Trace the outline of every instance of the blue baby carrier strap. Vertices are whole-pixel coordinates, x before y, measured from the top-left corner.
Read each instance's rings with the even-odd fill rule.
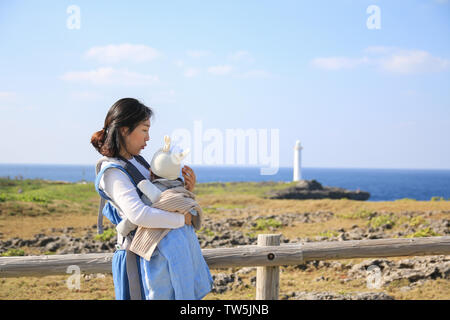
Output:
[[[142,193],[137,187],[138,183],[145,179],[146,179],[142,174],[131,162],[124,158],[119,156],[119,159],[125,162],[124,166],[115,163],[111,163],[107,165],[97,174],[95,182],[95,188],[101,197],[100,201],[97,225],[97,230],[99,234],[103,233],[103,216],[106,216],[115,226],[122,220],[118,214],[117,210],[111,204],[112,200],[108,197],[104,191],[99,188],[100,181],[105,171],[110,168],[116,168],[124,172],[128,176],[130,180],[136,188],[139,197],[142,197]],[[147,169],[150,170],[150,166],[146,160],[141,156],[135,156],[135,159]]]
[[[141,277],[138,265],[138,256],[130,251],[124,249],[115,251],[112,264],[113,277],[116,299],[121,300],[130,300],[128,299],[138,300],[142,299],[143,289],[141,283]],[[112,200],[108,196],[99,186],[101,178],[107,169],[116,168],[122,171],[128,176],[138,192],[139,198],[143,194],[136,185],[145,178],[139,170],[130,162],[126,159],[119,157],[119,159],[125,162],[125,166],[115,163],[111,163],[107,165],[98,172],[95,182],[95,189],[99,194],[101,199],[100,201],[98,221],[97,225],[99,234],[103,233],[103,216],[105,216],[116,226],[122,219],[118,213],[117,209],[111,204]],[[135,156],[136,160],[149,170],[151,166],[146,162],[144,158],[140,156]]]
[[[112,199],[109,198],[104,191],[100,189],[99,185],[102,177],[106,170],[112,168],[116,168],[120,170],[126,174],[131,180],[135,187],[137,186],[134,180],[128,172],[119,164],[112,163],[105,166],[97,175],[95,182],[95,188],[101,197],[101,201],[99,211],[99,215],[97,224],[98,232],[99,234],[103,233],[103,225],[102,220],[105,215],[115,226],[122,220],[118,213],[116,208],[111,205]]]

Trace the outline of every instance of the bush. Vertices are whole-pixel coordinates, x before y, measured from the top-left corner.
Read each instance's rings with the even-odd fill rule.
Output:
[[[422,224],[426,224],[427,223],[424,217],[420,216],[416,216],[412,218],[411,218],[409,222],[408,221],[409,226],[414,227],[416,227]]]
[[[272,218],[268,218],[268,219],[261,218],[256,220],[256,225],[251,228],[254,230],[265,230],[270,228],[268,227],[278,228],[282,226],[282,223]]]
[[[419,230],[413,234],[407,236],[407,238],[420,237],[441,236],[442,235],[435,232],[429,227],[427,227]]]
[[[215,236],[215,233],[211,230],[208,228],[202,227],[198,232],[205,234],[207,236],[211,237]]]
[[[376,212],[365,209],[360,209],[354,212],[353,212],[341,214],[339,215],[343,218],[352,219],[365,219],[369,218],[369,219],[375,216],[376,216]]]
[[[116,230],[112,228],[108,229],[107,229],[101,234],[99,234],[95,235],[94,239],[99,241],[106,242],[110,241],[110,240],[117,235]]]
[[[20,249],[9,249],[9,250],[1,254],[1,256],[7,257],[12,256],[24,256],[25,254],[24,250]]]
[[[395,224],[395,220],[393,216],[391,215],[381,215],[370,219],[370,221],[368,223],[369,226],[374,228],[381,227],[392,228]]]
[[[339,234],[339,232],[335,231],[327,231],[319,233],[319,236],[328,238],[332,238],[338,236]]]

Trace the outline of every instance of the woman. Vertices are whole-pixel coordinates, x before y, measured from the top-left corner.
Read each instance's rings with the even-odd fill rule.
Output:
[[[138,154],[144,149],[149,138],[150,119],[153,114],[152,110],[133,98],[125,98],[117,101],[110,109],[106,117],[103,129],[93,134],[90,142],[103,157],[97,162],[97,172],[96,187],[101,195],[105,195],[121,218],[126,217],[135,225],[151,228],[168,228],[172,229],[160,243],[149,261],[135,255],[127,250],[131,244],[132,236],[124,238],[118,235],[118,250],[114,253],[112,265],[116,299],[139,299],[144,297],[148,299],[202,299],[212,288],[212,279],[208,267],[202,256],[200,247],[191,223],[193,216],[189,213],[183,215],[152,208],[139,193],[129,176],[119,169],[130,163],[139,170],[143,176],[149,178],[150,174],[148,163]],[[197,177],[190,167],[184,165],[182,172],[186,189],[193,192]]]

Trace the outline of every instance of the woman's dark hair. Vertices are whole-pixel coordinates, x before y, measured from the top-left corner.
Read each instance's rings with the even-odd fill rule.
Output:
[[[91,138],[91,143],[100,154],[110,157],[118,157],[120,151],[121,145],[124,145],[124,140],[119,129],[123,127],[128,127],[129,129],[128,134],[132,132],[141,122],[151,118],[154,113],[151,109],[140,102],[136,99],[132,98],[123,98],[114,103],[109,110],[105,119],[103,129],[94,133]]]

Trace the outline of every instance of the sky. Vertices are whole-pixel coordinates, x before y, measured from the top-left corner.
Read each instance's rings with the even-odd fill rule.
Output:
[[[100,156],[90,144],[90,136],[102,127],[107,112],[114,102],[123,97],[137,98],[156,112],[151,121],[150,140],[142,155],[148,159],[163,145],[163,137],[180,130],[190,133],[191,165],[239,165],[239,160],[221,161],[233,152],[227,146],[227,131],[257,132],[258,165],[262,163],[264,150],[276,157],[279,167],[292,167],[294,143],[299,139],[303,147],[301,158],[303,167],[352,168],[397,168],[450,169],[450,2],[445,0],[372,0],[264,1],[260,0],[234,1],[43,1],[0,1],[0,163],[94,164]],[[214,149],[213,157],[202,156]],[[251,164],[249,153],[243,164]],[[267,143],[259,133],[268,135]]]

